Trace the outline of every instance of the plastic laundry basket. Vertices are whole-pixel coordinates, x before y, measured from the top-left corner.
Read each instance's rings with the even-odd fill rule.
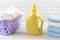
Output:
[[[14,19],[8,20],[0,20],[0,34],[7,35],[12,33],[16,31],[20,26],[20,22],[21,16],[15,18]]]
[[[18,9],[14,8],[9,8],[7,12],[7,10],[3,12],[4,11],[1,12],[0,10],[0,34],[4,35],[8,35],[15,32],[20,26],[21,20],[21,15],[19,11],[20,10],[16,11]]]

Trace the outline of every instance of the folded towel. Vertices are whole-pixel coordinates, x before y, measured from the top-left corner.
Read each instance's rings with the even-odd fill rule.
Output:
[[[6,13],[14,16],[15,17],[23,15],[22,14],[22,13],[19,9],[12,6],[12,7],[6,9],[8,10],[5,10]]]
[[[56,27],[60,27],[60,23],[52,22],[49,21],[48,24],[50,26]]]
[[[52,16],[48,16],[48,20],[52,22],[56,22],[60,23],[60,17]]]
[[[48,31],[51,31],[56,33],[60,33],[60,27],[56,27],[50,26],[48,27]]]
[[[56,33],[49,31],[47,32],[49,36],[51,36],[60,37],[60,34],[58,33]]]

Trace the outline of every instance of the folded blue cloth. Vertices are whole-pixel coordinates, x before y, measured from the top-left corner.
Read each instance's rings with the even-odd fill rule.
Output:
[[[52,16],[48,16],[48,20],[52,22],[56,22],[60,23],[60,17]]]
[[[58,27],[48,26],[48,31],[51,31],[56,33],[60,33],[60,27]]]
[[[47,32],[49,36],[51,36],[60,37],[60,34],[59,33],[51,32],[53,31],[49,31]]]

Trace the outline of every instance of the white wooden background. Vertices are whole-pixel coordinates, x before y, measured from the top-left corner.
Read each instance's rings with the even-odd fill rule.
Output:
[[[22,39],[24,40],[29,39],[27,40],[31,39],[29,40],[36,40],[38,39],[41,40],[39,39],[44,40],[54,40],[52,39],[57,40],[59,40],[60,38],[50,37],[49,36],[44,34],[45,35],[39,36],[29,36],[23,32],[27,31],[26,30],[26,24],[25,26],[26,19],[30,12],[32,4],[35,4],[33,3],[37,4],[38,8],[38,13],[43,16],[43,17],[46,22],[47,16],[52,15],[56,15],[60,16],[60,0],[0,0],[0,9],[4,9],[3,10],[11,6],[14,6],[20,9],[20,11],[24,12],[21,14],[24,14],[21,21],[22,21],[22,24],[20,29],[20,33],[15,32],[17,33],[10,36],[4,36],[0,35],[0,40],[21,40],[19,39],[23,40]],[[45,23],[43,28],[45,28],[42,30],[46,31],[45,30],[47,31],[47,23]],[[21,33],[22,32],[24,33]]]
[[[22,21],[26,21],[26,17],[29,15],[32,4],[35,4],[33,3],[37,4],[38,8],[38,13],[42,15],[45,20],[47,16],[52,15],[60,15],[60,0],[0,0],[0,8],[4,8],[3,9],[7,8],[11,6],[14,6],[20,9],[20,11],[25,12],[23,13],[24,15],[22,19]]]

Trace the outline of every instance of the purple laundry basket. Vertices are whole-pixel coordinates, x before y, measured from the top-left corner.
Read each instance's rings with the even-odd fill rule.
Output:
[[[0,20],[0,34],[4,35],[8,35],[14,33],[20,26],[21,16],[17,16],[19,17],[15,17],[14,19],[8,20]]]

